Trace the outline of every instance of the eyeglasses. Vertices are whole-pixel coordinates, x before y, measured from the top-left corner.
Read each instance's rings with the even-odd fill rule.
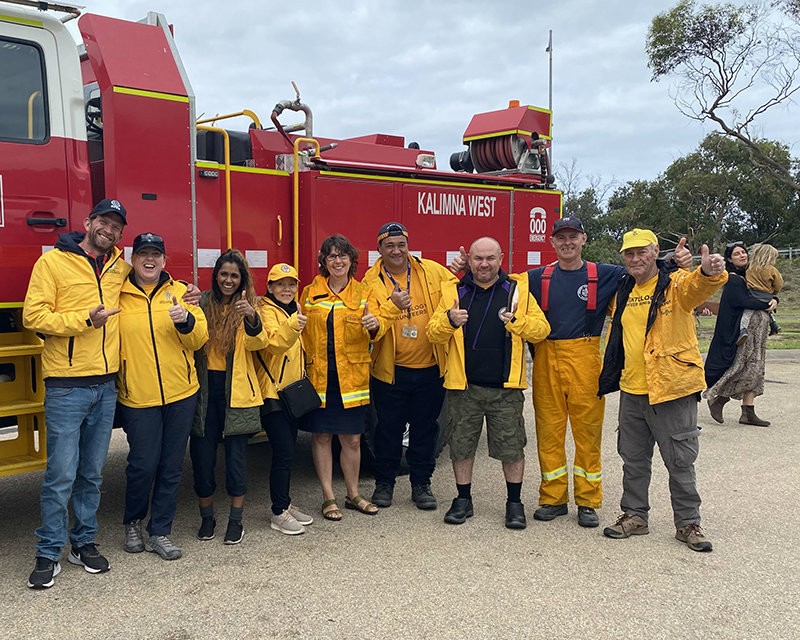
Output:
[[[344,261],[350,257],[346,254],[331,254],[327,256],[326,257],[326,261],[332,263],[338,260]]]
[[[731,249],[732,249],[736,247],[744,247],[745,245],[743,241],[737,241],[726,244],[726,248]]]

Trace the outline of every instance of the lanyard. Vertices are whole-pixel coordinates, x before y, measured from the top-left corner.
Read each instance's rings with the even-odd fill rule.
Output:
[[[410,299],[410,273],[411,269],[410,266],[410,262],[408,262],[407,269],[407,291]],[[386,267],[384,262],[383,268],[386,274],[394,286],[399,286],[391,274]],[[408,319],[409,325],[411,322],[411,309],[409,306],[408,313]]]

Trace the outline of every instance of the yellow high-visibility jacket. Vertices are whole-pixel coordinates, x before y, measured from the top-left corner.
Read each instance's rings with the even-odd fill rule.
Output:
[[[256,371],[263,398],[278,399],[276,385],[281,388],[298,380],[303,376],[303,362],[301,332],[296,313],[291,315],[265,296],[260,302],[259,312],[268,340],[267,347],[257,352]],[[265,364],[275,383],[269,377],[264,368]]]
[[[351,278],[345,288],[338,295],[332,292],[325,277],[318,275],[302,292],[300,302],[308,319],[304,332],[304,342],[308,356],[307,367],[308,375],[325,407],[328,368],[327,347],[328,343],[327,320],[329,313],[333,311],[334,344],[336,356],[336,363],[343,405],[347,408],[369,404],[369,391],[370,341],[376,341],[383,337],[387,329],[387,321],[381,315],[377,299],[369,286]],[[370,311],[379,321],[380,327],[372,339],[362,325],[362,318],[367,303]]]
[[[130,275],[123,284],[119,302],[122,311],[119,315],[120,341],[120,368],[117,379],[118,401],[127,406],[137,408],[159,406],[185,399],[198,391],[199,387],[194,361],[194,351],[202,347],[209,338],[205,316],[199,307],[187,304],[181,300],[187,289],[187,284],[172,279],[167,272],[162,272],[160,281],[149,297],[133,282],[134,274]],[[168,314],[173,302],[173,296],[189,313],[186,323],[176,326]]]
[[[535,343],[545,339],[551,331],[550,326],[533,295],[528,292],[528,274],[512,274],[507,277],[516,284],[518,295],[517,307],[513,317],[505,326],[507,334],[504,388],[525,389],[527,385],[525,342]],[[447,352],[444,388],[462,390],[467,388],[465,365],[464,327],[454,328],[446,314],[459,297],[457,285],[446,283],[442,288],[442,296],[435,314],[431,318],[427,327],[428,337],[431,343],[447,344]]]
[[[77,377],[115,374],[119,368],[119,315],[111,316],[103,327],[94,329],[88,313],[102,303],[108,311],[118,308],[121,287],[131,268],[122,258],[122,251],[114,246],[99,278],[78,245],[84,234],[73,232],[60,235],[56,248],[43,254],[35,263],[29,283],[23,310],[23,323],[25,327],[45,336],[42,363],[44,377]]]
[[[690,395],[706,388],[703,364],[698,345],[694,312],[694,308],[712,296],[728,279],[728,272],[713,277],[704,275],[699,267],[692,272],[672,267],[659,261],[658,279],[648,313],[644,350],[645,369],[649,393],[649,404],[654,405]],[[603,367],[599,380],[599,396],[619,390],[619,383],[625,360],[621,317],[636,281],[627,273],[620,281],[618,292],[613,300],[614,312],[606,340]]]
[[[399,309],[386,294],[385,273],[383,269],[383,261],[381,257],[365,274],[363,282],[371,287],[379,302],[381,315],[390,323],[385,336],[373,344],[371,375],[378,379],[391,385],[394,381],[395,349],[395,321],[403,317],[406,312]],[[433,261],[409,255],[409,262],[422,284],[424,298],[431,317],[439,304],[443,283],[457,284],[458,280],[448,269]],[[444,375],[446,353],[444,345],[432,344],[434,358],[440,370],[440,375]]]

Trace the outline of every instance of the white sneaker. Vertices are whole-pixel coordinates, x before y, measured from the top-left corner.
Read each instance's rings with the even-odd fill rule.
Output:
[[[287,510],[298,523],[305,526],[309,525],[313,523],[313,517],[304,513],[297,509],[294,505],[290,504]]]
[[[271,528],[287,535],[299,535],[304,533],[305,529],[294,517],[288,509],[283,511],[280,515],[272,515],[270,524]]]

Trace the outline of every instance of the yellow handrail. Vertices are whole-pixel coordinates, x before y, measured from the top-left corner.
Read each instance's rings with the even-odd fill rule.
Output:
[[[293,253],[294,267],[299,271],[299,172],[299,145],[302,143],[311,143],[315,149],[315,153],[314,157],[320,157],[320,145],[315,139],[302,137],[294,139],[293,150]]]
[[[196,129],[220,133],[223,135],[224,143],[225,177],[226,205],[226,222],[227,244],[227,249],[232,249],[232,243],[231,209],[230,168],[230,139],[227,131],[218,127],[214,127],[202,124],[198,124]]]
[[[197,120],[196,124],[198,125],[216,121],[218,120],[242,116],[250,117],[253,121],[258,129],[262,128],[260,121],[256,114],[252,110],[244,109],[239,112],[215,116],[215,117]]]
[[[30,95],[28,99],[28,139],[33,139],[33,102],[36,97],[41,96],[41,92],[37,90]]]

